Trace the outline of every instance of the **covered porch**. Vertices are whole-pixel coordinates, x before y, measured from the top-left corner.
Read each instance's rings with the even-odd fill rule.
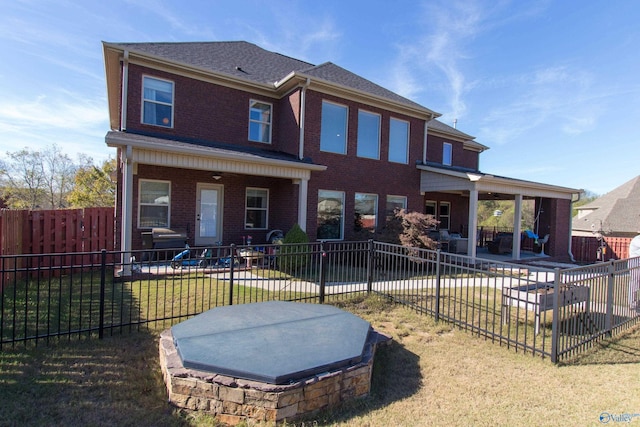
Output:
[[[535,229],[542,240],[548,233],[549,237],[546,246],[548,254],[555,257],[570,257],[571,241],[571,203],[578,200],[581,190],[491,175],[477,171],[432,164],[420,164],[416,167],[421,171],[420,190],[422,194],[437,193],[450,198],[454,197],[467,207],[466,217],[467,241],[467,254],[472,257],[478,256],[478,205],[480,200],[513,200],[515,209],[512,229],[510,259],[519,261],[523,256],[521,245],[523,231],[521,222],[523,200],[534,199],[536,204],[536,211],[540,213],[536,218]]]

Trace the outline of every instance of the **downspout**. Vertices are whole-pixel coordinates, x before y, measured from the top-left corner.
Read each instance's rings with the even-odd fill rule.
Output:
[[[301,161],[304,157],[304,142],[305,122],[306,100],[306,90],[310,83],[310,78],[307,78],[305,83],[302,87],[300,101],[300,117],[299,132],[300,130],[299,139],[299,158]]]
[[[127,107],[128,85],[129,54],[128,50],[125,50],[123,54],[123,70],[122,77],[121,100],[121,108],[120,127],[120,131],[126,131],[127,115]]]
[[[581,197],[581,193],[577,193],[577,198],[574,202],[573,198],[573,194],[572,196],[570,204],[569,227],[569,233],[568,250],[568,254],[570,258],[571,262],[575,263],[576,261],[572,253],[572,230],[573,214],[572,216],[573,210],[573,203],[577,202],[579,201]]]
[[[308,196],[308,179],[302,179],[298,184],[298,216],[297,221],[302,230],[306,232],[306,231]],[[299,146],[299,158],[301,161],[304,157],[304,144],[305,122],[306,100],[306,91],[311,82],[309,77],[307,77],[306,81],[301,90],[300,103]]]
[[[121,158],[123,183],[122,190],[121,231],[121,265],[122,267],[121,276],[131,276],[131,264],[132,232],[132,216],[133,194],[133,172],[132,147],[128,145],[121,148]]]
[[[423,148],[422,164],[426,164],[427,158],[427,145],[428,125],[428,121],[425,121],[424,127]],[[430,120],[434,119],[433,118],[433,115],[432,114]]]

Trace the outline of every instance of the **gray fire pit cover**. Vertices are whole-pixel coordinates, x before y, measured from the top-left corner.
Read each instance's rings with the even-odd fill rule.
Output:
[[[172,327],[174,342],[185,367],[240,378],[276,384],[284,384],[353,364],[361,361],[371,324],[356,316],[335,307],[324,305],[273,301],[214,308]]]

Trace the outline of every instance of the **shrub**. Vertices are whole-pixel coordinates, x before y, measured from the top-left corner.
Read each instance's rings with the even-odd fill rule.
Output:
[[[298,272],[306,266],[310,260],[309,247],[309,239],[307,234],[302,230],[298,224],[296,224],[285,234],[280,251],[281,256],[280,258],[279,265],[281,270],[290,274]]]

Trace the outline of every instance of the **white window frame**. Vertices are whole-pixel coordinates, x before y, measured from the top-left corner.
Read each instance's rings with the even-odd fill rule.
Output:
[[[440,221],[439,225],[439,229],[444,230],[450,230],[451,207],[451,203],[447,202],[441,201],[438,208],[438,221]],[[442,214],[442,209],[446,207],[446,214]],[[443,218],[445,218],[447,223],[443,226]]]
[[[426,200],[425,202],[425,214],[432,215],[434,219],[436,219],[437,221],[438,213],[438,206],[437,201],[431,200]],[[433,209],[433,214],[428,213],[427,211],[427,207],[432,207]]]
[[[170,227],[171,221],[171,181],[147,179],[139,179],[138,184],[138,200],[137,223],[137,227],[140,229],[148,229],[156,227]],[[163,203],[142,203],[142,188],[144,183],[160,183],[167,184],[168,188],[167,195],[168,199],[166,205]],[[141,225],[141,215],[143,206],[150,206],[159,207],[166,206],[167,211],[166,218],[167,216],[166,224]],[[165,197],[164,195],[159,197]]]
[[[325,100],[323,100],[321,110],[322,111],[321,118],[320,143],[320,151],[346,155],[347,153],[347,143],[349,110],[348,106]],[[344,109],[344,129],[338,131],[343,133],[343,135],[338,134],[335,138],[328,134],[329,131],[324,121],[325,117],[324,111],[325,105],[337,107]],[[332,147],[323,146],[323,141],[328,141],[337,140],[341,137],[342,151],[337,151],[330,149]]]
[[[357,147],[356,151],[358,157],[379,160],[380,156],[381,114],[379,114],[364,110],[358,110],[358,124]],[[368,122],[362,119],[365,117],[376,118],[377,120],[377,127],[375,130],[375,141],[368,138],[369,128],[365,129],[363,124]],[[375,155],[371,156],[364,152],[365,147],[368,150],[373,147],[375,143]]]
[[[453,147],[451,143],[444,142],[443,145],[443,153],[442,164],[447,166],[451,166],[452,164]]]
[[[364,230],[376,231],[378,224],[378,208],[379,198],[377,194],[356,192],[354,196],[354,213],[359,213],[357,207],[357,202],[358,196],[370,197],[372,196],[374,201],[373,212],[373,226],[370,227],[364,226],[361,228]]]
[[[318,240],[343,240],[344,236],[345,209],[345,192],[341,191],[318,189],[318,199],[317,218],[318,230],[320,227],[320,213],[321,213],[319,204],[321,203],[321,194],[324,193],[323,199],[333,198],[340,199],[341,203],[340,224],[339,237],[335,238],[325,238],[318,235]]]
[[[245,230],[267,230],[269,227],[269,189],[264,188],[252,187],[247,187],[245,191],[245,218],[244,222],[245,226]],[[248,205],[249,191],[254,191],[265,192],[266,202],[266,207],[249,207]],[[265,212],[265,227],[248,227],[248,215],[249,211]]]
[[[142,75],[142,85],[141,96],[142,100],[141,105],[141,115],[140,119],[142,124],[167,128],[174,128],[175,95],[175,84],[173,81],[148,75]],[[171,103],[146,98],[145,96],[146,80],[148,79],[171,84]],[[145,121],[145,107],[147,103],[157,105],[162,105],[170,107],[171,113],[168,124],[161,124]]]
[[[409,158],[409,150],[410,128],[410,123],[411,122],[391,117],[390,119],[389,136],[389,146],[388,161],[391,162],[404,164],[408,164]],[[392,159],[392,152],[394,152],[393,147],[400,147],[401,142],[395,142],[392,140],[393,134],[393,122],[400,124],[406,124],[406,140],[402,142],[404,142],[404,160],[400,161],[399,159]]]
[[[273,104],[259,100],[251,99],[249,105],[249,120],[248,137],[249,141],[271,144],[272,138],[272,126],[273,108]],[[261,120],[257,120],[252,118],[252,110],[256,104],[260,104],[269,107],[268,112],[268,121]],[[265,133],[267,137],[267,141],[260,139],[253,139],[251,129],[252,131],[252,125],[255,125],[259,126],[261,130],[265,127],[269,130]],[[262,113],[261,116],[262,119]]]

